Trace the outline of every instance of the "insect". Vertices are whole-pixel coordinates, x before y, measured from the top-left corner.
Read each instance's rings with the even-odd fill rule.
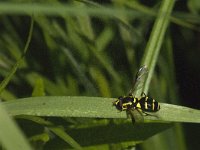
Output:
[[[123,111],[127,111],[127,113],[131,115],[133,123],[134,121],[135,123],[135,111],[136,109],[141,115],[145,114],[146,115],[152,115],[148,113],[155,112],[156,112],[160,110],[160,106],[158,102],[152,98],[147,96],[146,95],[143,91],[140,97],[137,97],[135,96],[139,90],[143,87],[143,85],[148,73],[148,70],[146,66],[144,66],[140,68],[136,75],[134,86],[130,91],[128,96],[119,96],[117,100],[113,102],[113,104],[118,110]]]

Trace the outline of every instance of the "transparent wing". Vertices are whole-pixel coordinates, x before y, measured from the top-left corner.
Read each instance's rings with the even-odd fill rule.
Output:
[[[144,66],[142,66],[139,70],[136,75],[135,80],[133,84],[133,88],[130,90],[129,95],[132,95],[133,97],[138,96],[136,97],[140,96],[143,91],[142,92],[143,88],[142,90],[145,81],[148,74],[148,69],[146,65]]]

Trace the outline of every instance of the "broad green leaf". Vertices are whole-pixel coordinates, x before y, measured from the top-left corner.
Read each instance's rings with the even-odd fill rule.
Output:
[[[44,97],[33,97],[20,99],[13,101],[4,102],[3,104],[7,109],[9,114],[14,115],[25,115],[44,116],[71,117],[106,118],[127,118],[126,113],[124,112],[118,112],[114,106],[112,106],[113,98],[89,97],[55,96],[48,96]],[[200,123],[200,110],[198,110],[186,107],[169,104],[161,103],[161,108],[158,112],[148,116],[144,116],[145,121],[151,120],[163,122],[163,121],[174,122],[187,122]]]

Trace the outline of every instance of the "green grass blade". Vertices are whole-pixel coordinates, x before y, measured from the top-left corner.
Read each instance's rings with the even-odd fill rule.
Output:
[[[130,10],[117,8],[101,7],[102,8],[94,7],[84,7],[66,4],[61,4],[63,5],[58,4],[54,4],[52,8],[52,4],[26,3],[28,4],[22,3],[20,5],[16,3],[0,3],[0,14],[5,14],[22,15],[29,14],[29,15],[33,13],[36,14],[42,14],[58,16],[59,15],[67,15],[65,14],[71,15],[75,15],[73,16],[79,15],[86,14],[94,16],[98,16],[101,15],[111,17],[116,16],[120,14],[125,14],[129,16],[131,16],[131,14],[135,12],[134,10]]]
[[[1,120],[0,125],[0,142],[5,149],[10,150],[14,150],[12,149],[19,150],[30,150],[32,149],[25,138],[23,134],[12,119],[10,118],[8,114],[5,110],[1,103],[0,104],[0,116]]]
[[[83,149],[81,147],[74,139],[64,132],[64,129],[60,128],[55,126],[56,127],[50,127],[48,128],[62,139],[67,142],[71,145],[72,145],[73,148],[78,150]]]
[[[43,78],[40,78],[36,79],[34,88],[32,94],[33,97],[40,96],[45,96],[44,83],[42,79]]]
[[[91,67],[90,69],[90,73],[93,79],[96,83],[97,86],[99,90],[101,95],[104,97],[111,97],[111,93],[110,88],[108,81],[104,75],[103,75],[101,71],[94,67]]]
[[[29,120],[42,125],[46,127],[50,130],[56,135],[62,139],[66,142],[72,147],[75,149],[81,149],[81,146],[68,134],[66,132],[64,129],[65,128],[63,128],[56,126],[51,122],[42,118],[33,116],[26,116],[23,115],[15,117],[18,119],[24,119]]]
[[[31,15],[34,11],[34,14],[44,14],[56,16],[61,15],[65,15],[66,13],[69,15],[82,15],[83,13],[87,13],[88,15],[97,16],[103,16],[114,17],[119,18],[116,16],[124,14],[125,15],[130,16],[133,14],[137,13],[137,11],[144,13],[150,16],[156,16],[157,13],[152,10],[151,9],[140,4],[136,2],[130,2],[126,1],[128,7],[134,8],[135,9],[130,11],[130,10],[118,8],[115,9],[107,7],[100,7],[100,5],[93,3],[92,6],[97,6],[95,7],[88,7],[82,8],[78,6],[70,5],[72,6],[61,4],[63,5],[57,4],[55,4],[52,8],[52,5],[46,4],[38,4],[26,3],[28,4],[23,3],[19,4],[11,3],[0,3],[0,14],[25,15],[26,14]],[[185,27],[188,28],[199,31],[198,27],[197,27],[192,24],[187,22],[182,19],[171,17],[171,21],[177,24]]]
[[[122,119],[123,124],[120,124],[118,119],[116,122],[118,123],[112,123],[112,124],[107,120],[95,120],[95,122],[89,124],[91,125],[88,125],[87,121],[85,124],[83,123],[78,126],[72,126],[68,128],[63,127],[63,129],[55,126],[55,125],[48,121],[39,117],[31,116],[26,116],[22,115],[24,116],[18,116],[15,118],[20,119],[25,119],[30,120],[36,123],[43,125],[69,144],[75,149],[81,149],[81,146],[89,146],[99,144],[117,143],[127,141],[131,141],[131,145],[141,143],[141,142],[157,133],[172,127],[172,124],[166,123],[165,124],[161,123],[135,124],[133,127],[133,124],[129,121],[125,121]],[[72,136],[74,139],[70,138]],[[124,130],[119,130],[122,129]]]
[[[23,53],[16,63],[15,64],[9,73],[3,81],[1,82],[0,87],[0,94],[7,85],[17,70],[17,69],[22,61],[28,49],[31,39],[33,31],[33,28],[34,22],[33,18],[31,18],[31,22],[29,31],[28,38],[25,45],[23,52]]]
[[[174,5],[174,0],[168,1],[170,0],[164,0],[158,13],[158,16],[153,27],[151,35],[146,47],[144,56],[142,61],[142,65],[147,65],[147,66],[149,69],[149,74],[145,82],[143,91],[146,93],[148,93],[149,86],[153,73],[158,57],[160,50],[164,37],[165,33],[167,29],[170,18],[170,16],[172,9]]]
[[[121,80],[117,72],[113,67],[109,61],[110,61],[108,57],[103,53],[99,51],[93,46],[91,44],[90,49],[91,51],[96,58],[108,72],[112,77],[115,82],[119,82],[120,84]]]
[[[69,49],[65,48],[66,47],[61,47],[61,48],[66,56],[67,56],[74,68],[74,71],[75,69],[77,75],[82,83],[86,89],[86,90],[90,91],[91,94],[97,95],[98,93],[98,92],[93,84],[88,78],[85,74],[83,70],[82,69],[79,64],[73,56]]]
[[[194,15],[193,15],[188,16],[184,15],[181,16],[185,16],[187,17],[185,18],[181,18],[179,15],[178,17],[176,12],[174,15],[170,17],[170,20],[174,23],[181,26],[192,29],[193,30],[200,31],[199,28],[191,23],[190,22],[192,21],[188,21],[189,17],[190,18],[197,24],[198,24],[199,20],[198,16]],[[127,6],[132,8],[147,15],[154,17],[157,16],[158,13],[154,10],[143,5],[142,5],[136,1],[126,1],[126,4]],[[186,21],[185,21],[186,19],[188,20]]]
[[[119,113],[116,108],[112,106],[113,98],[89,97],[56,96],[48,96],[46,97],[34,97],[19,99],[15,101],[9,101],[3,103],[11,115],[27,115],[42,116],[73,117],[77,117],[108,118],[127,118],[126,113],[124,112]],[[145,116],[144,119],[148,121],[149,120],[163,121],[176,122],[187,122],[200,123],[200,110],[196,110],[191,108],[180,106],[168,104],[161,103],[161,109],[153,116]]]
[[[101,125],[89,128],[75,128],[68,131],[71,136],[76,137],[77,142],[78,142],[83,146],[88,146],[100,144],[120,143],[122,142],[131,141],[131,145],[135,145],[139,143],[141,143],[148,138],[162,131],[167,129],[173,125],[169,124],[156,123],[142,124],[137,124],[133,126],[133,124],[129,122],[130,123],[117,124],[113,124]]]

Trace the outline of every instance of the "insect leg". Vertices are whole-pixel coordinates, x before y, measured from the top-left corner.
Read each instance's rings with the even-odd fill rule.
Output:
[[[141,94],[141,96],[147,97],[146,96],[146,95],[143,91]]]

